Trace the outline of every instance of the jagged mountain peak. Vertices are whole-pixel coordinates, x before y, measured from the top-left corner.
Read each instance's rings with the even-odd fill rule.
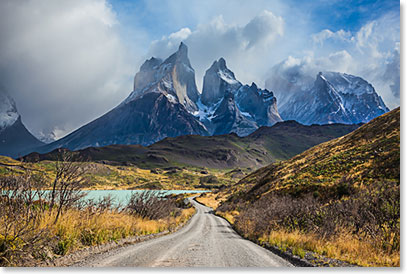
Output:
[[[21,117],[17,110],[16,104],[12,97],[3,89],[0,86],[0,154],[13,157],[20,156],[24,155],[27,151],[30,152],[30,149],[39,146],[43,144],[29,132],[21,121]]]
[[[258,89],[257,85],[253,82],[252,83],[250,86],[251,89],[256,89],[257,90]]]
[[[163,64],[170,64],[174,65],[178,63],[184,64],[188,66],[191,70],[193,70],[188,57],[188,48],[185,43],[181,42],[179,46],[177,51],[171,55],[165,60],[164,60]]]
[[[352,124],[365,123],[378,116],[388,111],[388,109],[381,98],[376,92],[372,85],[360,77],[344,73],[324,71],[317,74],[312,85],[304,88],[300,85],[291,83],[290,79],[286,82],[273,86],[277,90],[278,108],[283,119],[288,120],[296,120],[304,124],[318,124],[341,123]],[[303,79],[308,76],[301,74],[292,76]],[[276,76],[272,79],[278,79]]]
[[[182,42],[181,42],[176,52],[163,61],[161,59],[153,57],[145,61],[135,76],[134,83],[134,90],[122,104],[128,103],[149,92],[162,93],[184,106],[191,114],[197,110],[196,102],[198,101],[199,95],[195,81],[195,74],[194,70],[191,66],[188,56],[188,47]]]
[[[338,91],[344,94],[353,94],[357,95],[368,94],[372,94],[376,93],[374,87],[367,81],[360,77],[344,73],[336,72],[324,72],[323,77],[328,81],[334,86],[335,86]]]
[[[322,72],[319,72],[316,77],[314,84],[315,88],[320,89],[325,89],[329,88],[329,84],[326,78],[324,77]]]
[[[17,121],[20,116],[17,110],[15,102],[9,95],[7,92],[2,89],[0,89],[0,131],[12,125]]]
[[[227,91],[234,91],[238,89],[242,84],[236,79],[234,74],[231,70],[227,68],[225,59],[221,57],[219,60],[215,60],[211,66],[206,72],[204,78],[201,100],[203,104],[208,106],[216,103],[220,101],[223,97]]]
[[[141,65],[140,70],[141,71],[148,71],[153,69],[160,65],[162,63],[162,59],[154,57],[151,57],[151,58],[147,60]]]
[[[226,60],[222,57],[217,60],[214,61],[211,66],[208,70],[211,71],[217,71],[224,70],[228,70],[226,63]]]
[[[178,52],[177,50],[178,55],[183,57],[187,57],[188,53],[188,48],[186,44],[182,42],[180,42],[180,44],[178,48]]]

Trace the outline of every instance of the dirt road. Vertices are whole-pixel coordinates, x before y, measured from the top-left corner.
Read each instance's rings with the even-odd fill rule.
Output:
[[[251,242],[240,237],[232,228],[228,222],[212,213],[212,209],[191,200],[192,204],[196,207],[197,212],[186,226],[175,233],[136,244],[115,249],[105,253],[93,256],[74,266],[85,266],[104,267],[119,266],[128,267],[132,266],[139,267],[283,267],[292,266],[290,263],[269,251]]]

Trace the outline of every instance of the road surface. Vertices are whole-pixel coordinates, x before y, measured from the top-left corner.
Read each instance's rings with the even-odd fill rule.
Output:
[[[175,233],[150,240],[115,249],[108,252],[92,256],[74,266],[107,267],[113,267],[117,266],[126,267],[283,267],[292,266],[291,264],[273,253],[249,241],[242,238],[235,232],[227,221],[213,214],[211,208],[202,205],[191,199],[191,203],[196,207],[197,212],[192,218],[189,223]]]

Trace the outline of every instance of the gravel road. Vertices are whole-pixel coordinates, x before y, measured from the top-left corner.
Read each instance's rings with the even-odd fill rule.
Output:
[[[228,222],[212,213],[212,209],[191,200],[191,203],[196,207],[197,212],[192,218],[189,223],[175,233],[143,242],[119,248],[100,254],[92,256],[73,266],[108,267],[112,267],[116,266],[125,267],[287,267],[293,265],[271,252],[249,241],[242,238],[233,230]]]

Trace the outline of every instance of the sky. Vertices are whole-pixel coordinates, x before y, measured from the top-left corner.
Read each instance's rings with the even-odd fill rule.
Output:
[[[182,0],[78,0],[64,1],[42,0],[1,0],[0,5],[0,84],[15,100],[24,124],[35,136],[50,136],[61,137],[102,115],[119,104],[132,90],[134,76],[143,62],[152,56],[165,58],[175,51],[182,40],[188,45],[191,64],[195,70],[198,89],[202,89],[202,77],[214,60],[224,57],[228,66],[242,83],[254,82],[262,88],[273,73],[299,72],[311,75],[324,70],[344,72],[361,76],[372,84],[390,109],[400,105],[400,10],[399,1],[387,0],[374,1],[352,0],[314,0],[310,1],[294,0],[208,0],[204,1]]]

